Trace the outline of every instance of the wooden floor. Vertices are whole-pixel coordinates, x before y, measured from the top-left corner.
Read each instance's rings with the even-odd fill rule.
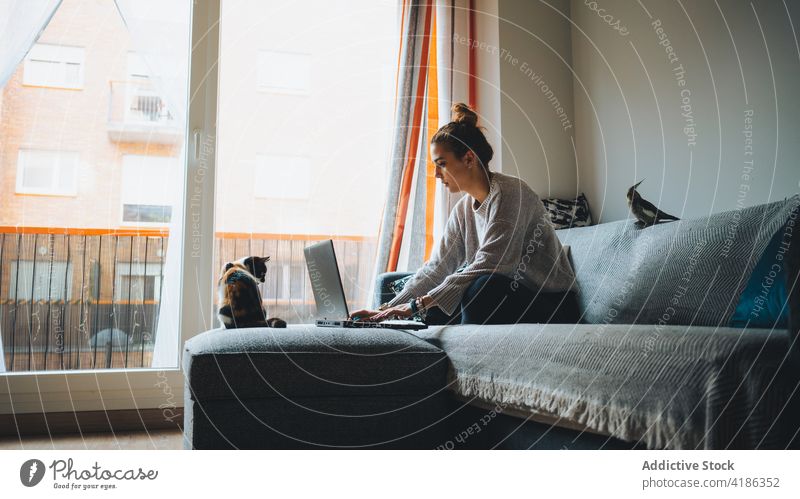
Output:
[[[79,434],[65,434],[49,436],[23,436],[21,440],[17,438],[0,438],[0,450],[154,450],[183,449],[183,434],[178,430],[163,430],[147,432],[91,433]]]

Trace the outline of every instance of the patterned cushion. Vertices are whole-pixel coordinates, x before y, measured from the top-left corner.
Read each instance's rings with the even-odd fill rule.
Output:
[[[416,274],[411,274],[409,275],[391,282],[389,285],[389,287],[396,295],[400,293],[404,288],[406,284]],[[454,272],[461,272],[469,263],[464,263]]]
[[[562,199],[554,198],[542,199],[543,204],[550,217],[550,218],[556,229],[561,229],[575,227],[582,227],[592,225],[592,219],[588,201],[582,192],[576,199]]]

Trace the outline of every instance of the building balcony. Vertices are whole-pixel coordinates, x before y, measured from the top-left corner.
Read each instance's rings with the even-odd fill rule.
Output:
[[[167,108],[164,101],[158,94],[150,81],[110,81],[108,128],[109,139],[115,142],[141,142],[172,145],[180,143],[184,135],[177,121]]]

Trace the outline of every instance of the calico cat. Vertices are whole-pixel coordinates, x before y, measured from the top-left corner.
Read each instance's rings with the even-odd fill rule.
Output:
[[[249,256],[226,264],[218,283],[219,306],[218,315],[219,320],[227,329],[236,328],[263,327],[286,328],[286,322],[278,318],[265,319],[261,296],[258,286],[259,282],[264,282],[266,274],[266,263],[271,257]]]

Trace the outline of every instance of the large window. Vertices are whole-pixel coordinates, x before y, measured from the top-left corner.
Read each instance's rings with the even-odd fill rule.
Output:
[[[17,2],[16,10],[53,8],[52,16],[19,16],[13,30],[0,31],[2,41],[20,31],[24,40],[13,40],[5,54],[18,63],[0,89],[0,295],[0,369],[25,379],[27,372],[116,368],[177,369],[181,342],[180,312],[183,198],[185,193],[186,129],[188,114],[191,0],[93,0],[63,0],[59,2]],[[117,337],[122,331],[138,351],[106,352],[98,338]],[[34,17],[48,24],[23,28]],[[121,380],[120,390],[128,390],[127,380]],[[63,388],[41,388],[48,392],[61,392]],[[58,347],[58,355],[41,354]],[[13,400],[0,393],[0,400]]]
[[[23,82],[26,85],[43,86],[68,89],[82,89],[84,82],[84,48],[71,46],[37,43],[32,48],[25,59],[24,65]]]
[[[321,239],[334,239],[346,296],[352,307],[366,306],[389,165],[394,106],[394,76],[397,63],[397,3],[392,0],[351,0],[344,4],[322,0],[306,0],[301,8],[288,8],[282,0],[227,0],[222,3],[220,34],[220,64],[217,191],[215,204],[218,241],[214,270],[218,273],[226,261],[252,254],[271,256],[262,295],[269,314],[294,323],[308,322],[315,314],[302,248]]]
[[[42,150],[20,149],[18,153],[16,192],[22,194],[61,195],[68,196],[76,196],[78,191],[77,178],[80,156],[79,152],[50,151]]]

